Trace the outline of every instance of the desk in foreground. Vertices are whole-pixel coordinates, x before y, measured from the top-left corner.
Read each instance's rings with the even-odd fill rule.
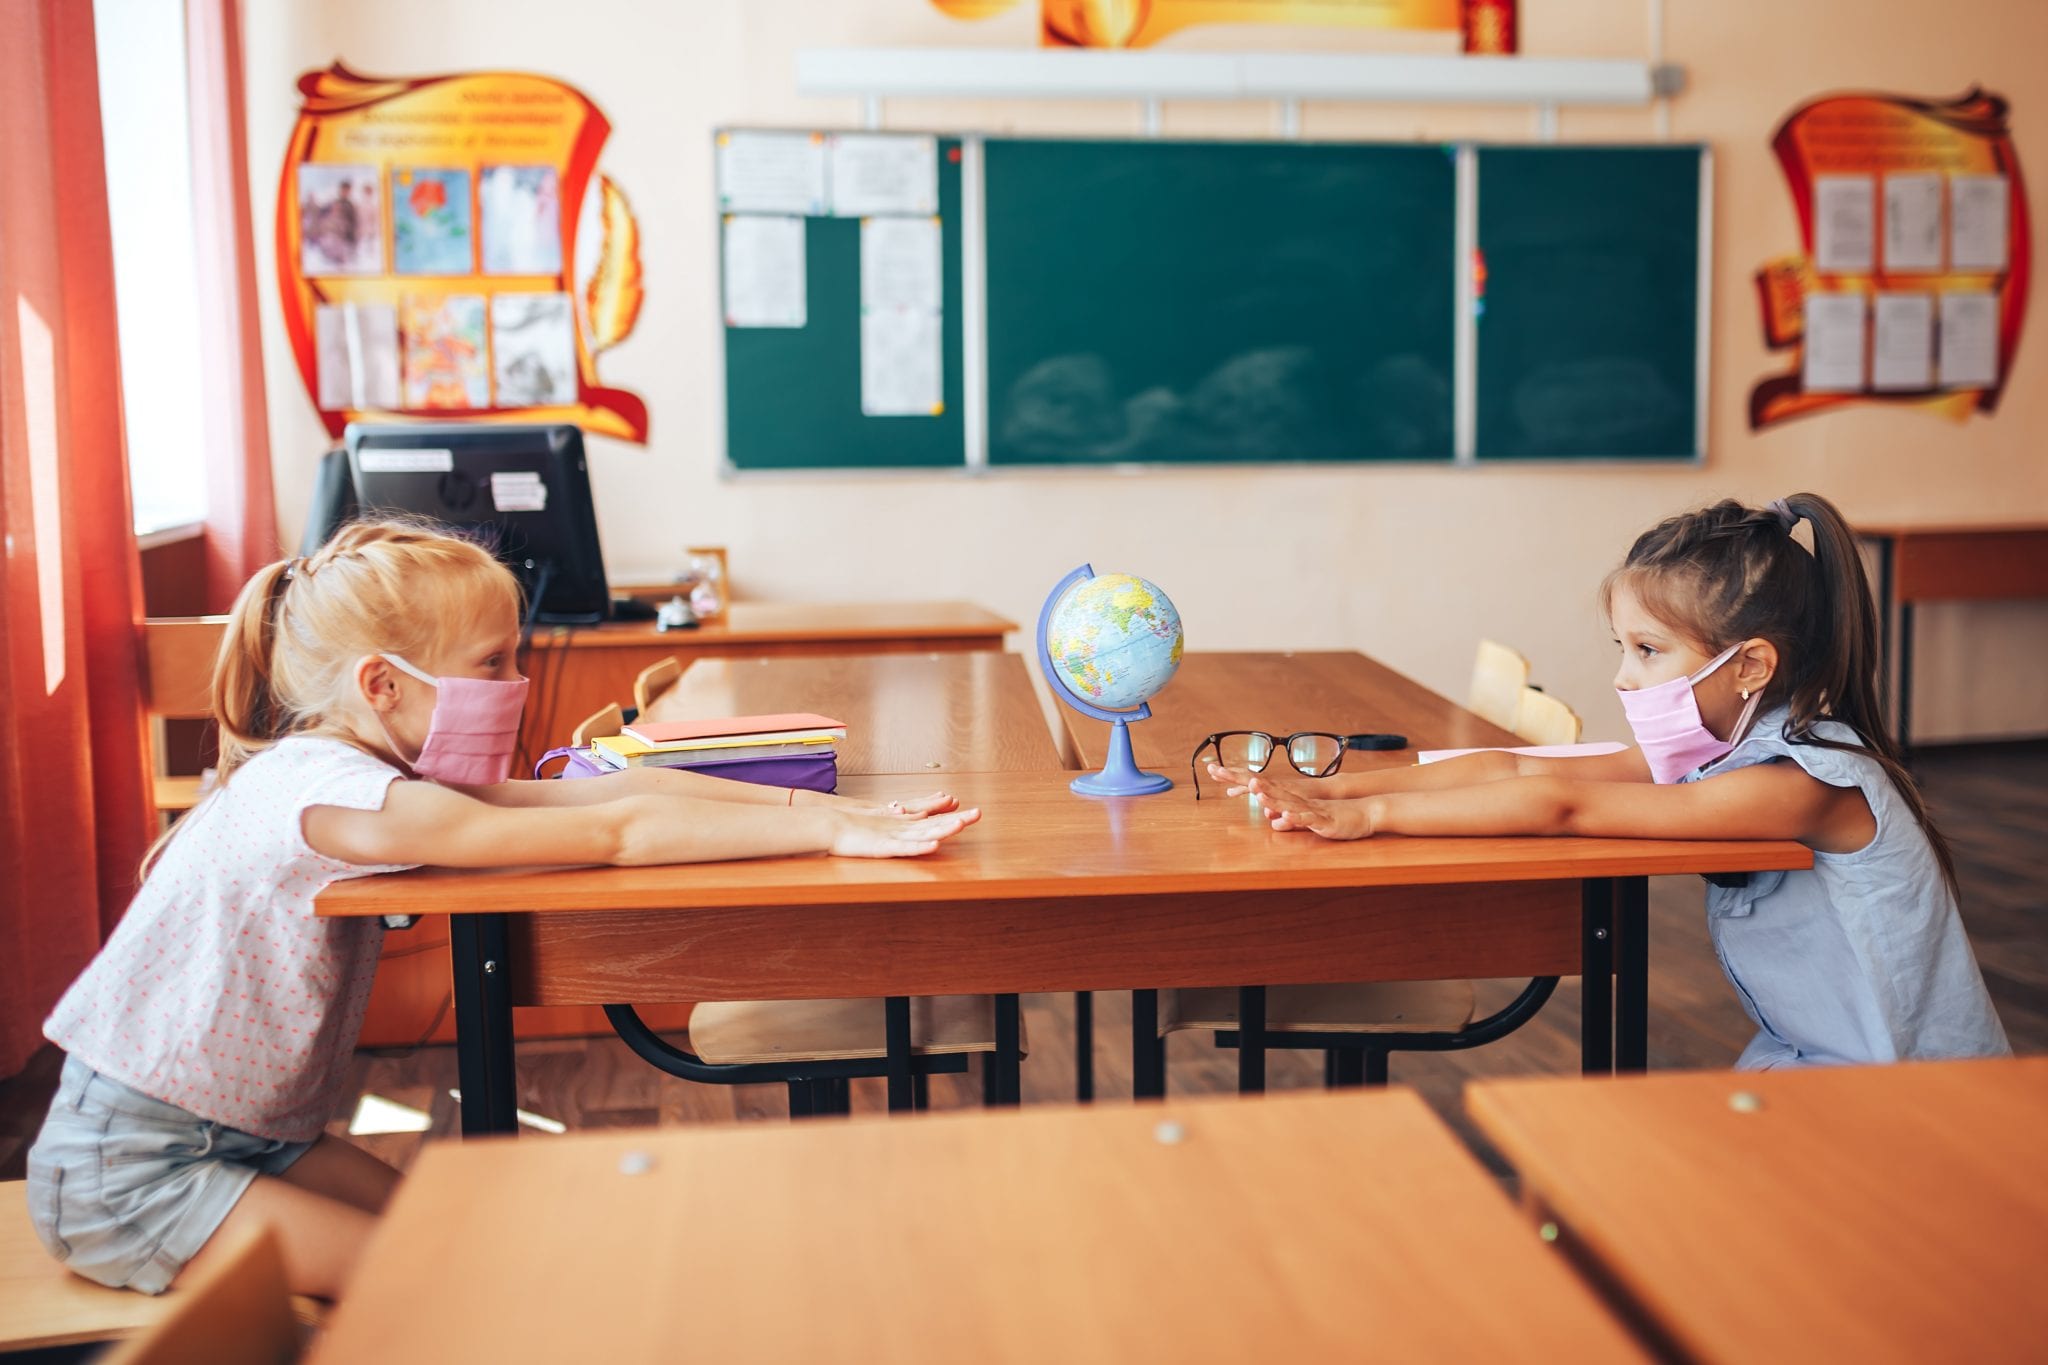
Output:
[[[429,1145],[386,1216],[320,1356],[338,1364],[410,1359],[993,1361],[1637,1359],[1635,1348],[1562,1263],[1525,1230],[1497,1189],[1412,1091],[1193,1102],[1144,1107],[580,1136],[546,1142]],[[1158,1140],[1163,1120],[1180,1125],[1177,1144]]]
[[[2039,1360],[2048,1348],[2048,1171],[2040,1157],[2048,1120],[2048,1057],[1744,1074],[1710,1073],[1584,1081],[1514,1080],[1476,1083],[1465,1092],[1473,1117],[1519,1172],[1525,1194],[1683,1357],[1705,1361],[1798,1360]]]

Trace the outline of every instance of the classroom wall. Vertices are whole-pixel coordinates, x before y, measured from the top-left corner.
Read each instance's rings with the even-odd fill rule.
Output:
[[[268,252],[279,166],[296,108],[296,76],[338,58],[362,73],[397,76],[480,69],[536,70],[580,86],[615,125],[601,164],[627,192],[643,230],[647,300],[633,337],[602,358],[605,381],[645,395],[653,416],[646,449],[597,440],[592,461],[601,530],[615,579],[671,568],[684,544],[725,543],[742,596],[807,600],[970,598],[1029,622],[1048,586],[1079,561],[1152,577],[1176,599],[1193,649],[1362,648],[1444,692],[1460,696],[1477,636],[1509,640],[1534,659],[1538,681],[1579,708],[1593,737],[1626,733],[1610,688],[1613,654],[1592,590],[1637,532],[1662,516],[1725,495],[1756,501],[1807,488],[1833,496],[1853,517],[2001,521],[2047,517],[2048,341],[2040,299],[2000,413],[1966,422],[1862,407],[1751,434],[1744,406],[1752,383],[1786,363],[1763,348],[1751,274],[1765,260],[1798,249],[1796,219],[1767,141],[1780,118],[1806,97],[1853,88],[1947,98],[1977,83],[2010,97],[2023,166],[2048,155],[2048,6],[2036,1],[1672,0],[1666,54],[1687,69],[1690,87],[1671,109],[1672,136],[1711,143],[1717,157],[1709,462],[1702,468],[1393,468],[771,478],[720,480],[717,284],[709,129],[718,124],[858,127],[857,102],[795,95],[794,52],[812,46],[1029,44],[1031,8],[976,27],[945,19],[922,0],[444,0],[269,0],[244,7],[256,240]],[[1921,615],[1916,731],[1923,739],[2048,733],[2048,606],[2024,603],[1930,608]],[[317,457],[326,445],[278,324],[274,263],[262,262],[266,357],[283,534],[295,544]],[[1141,113],[1130,103],[890,102],[886,127],[1137,136]],[[1310,104],[1302,115],[1307,138],[1530,138],[1530,111]],[[1537,55],[1642,56],[1648,44],[1645,6],[1608,0],[1523,0],[1524,50]],[[1165,136],[1265,136],[1278,128],[1273,105],[1168,103]],[[1650,111],[1564,112],[1563,140],[1651,140],[1655,126]],[[1448,48],[1435,36],[1314,35],[1313,46]],[[1226,47],[1230,33],[1183,34],[1176,46]]]

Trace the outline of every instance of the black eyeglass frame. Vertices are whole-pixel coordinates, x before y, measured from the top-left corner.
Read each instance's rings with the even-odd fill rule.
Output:
[[[1236,736],[1255,736],[1265,738],[1273,747],[1273,752],[1288,752],[1288,765],[1300,775],[1311,778],[1327,777],[1340,769],[1345,752],[1397,749],[1406,747],[1405,736],[1382,733],[1348,734],[1309,731],[1293,732],[1283,737],[1256,730],[1237,730],[1212,733],[1198,745],[1190,758],[1191,779],[1194,787],[1196,800],[1200,801],[1199,772],[1200,759],[1205,749],[1214,749],[1218,763],[1222,762],[1220,740]],[[1310,771],[1299,766],[1291,756],[1291,743],[1300,738],[1334,739],[1338,745],[1336,757],[1320,771]],[[1270,764],[1270,758],[1252,771],[1261,774]]]

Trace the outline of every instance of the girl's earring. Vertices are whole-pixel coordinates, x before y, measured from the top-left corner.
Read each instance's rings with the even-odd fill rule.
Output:
[[[1740,690],[1739,696],[1742,700],[1747,701],[1750,696],[1750,689],[1744,688]]]

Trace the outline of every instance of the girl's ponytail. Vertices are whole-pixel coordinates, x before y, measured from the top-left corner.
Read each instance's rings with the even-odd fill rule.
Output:
[[[280,708],[273,684],[273,661],[281,600],[289,590],[295,561],[285,560],[266,566],[255,574],[237,595],[216,661],[211,686],[211,703],[219,734],[218,777],[224,780],[241,764],[279,737]]]

